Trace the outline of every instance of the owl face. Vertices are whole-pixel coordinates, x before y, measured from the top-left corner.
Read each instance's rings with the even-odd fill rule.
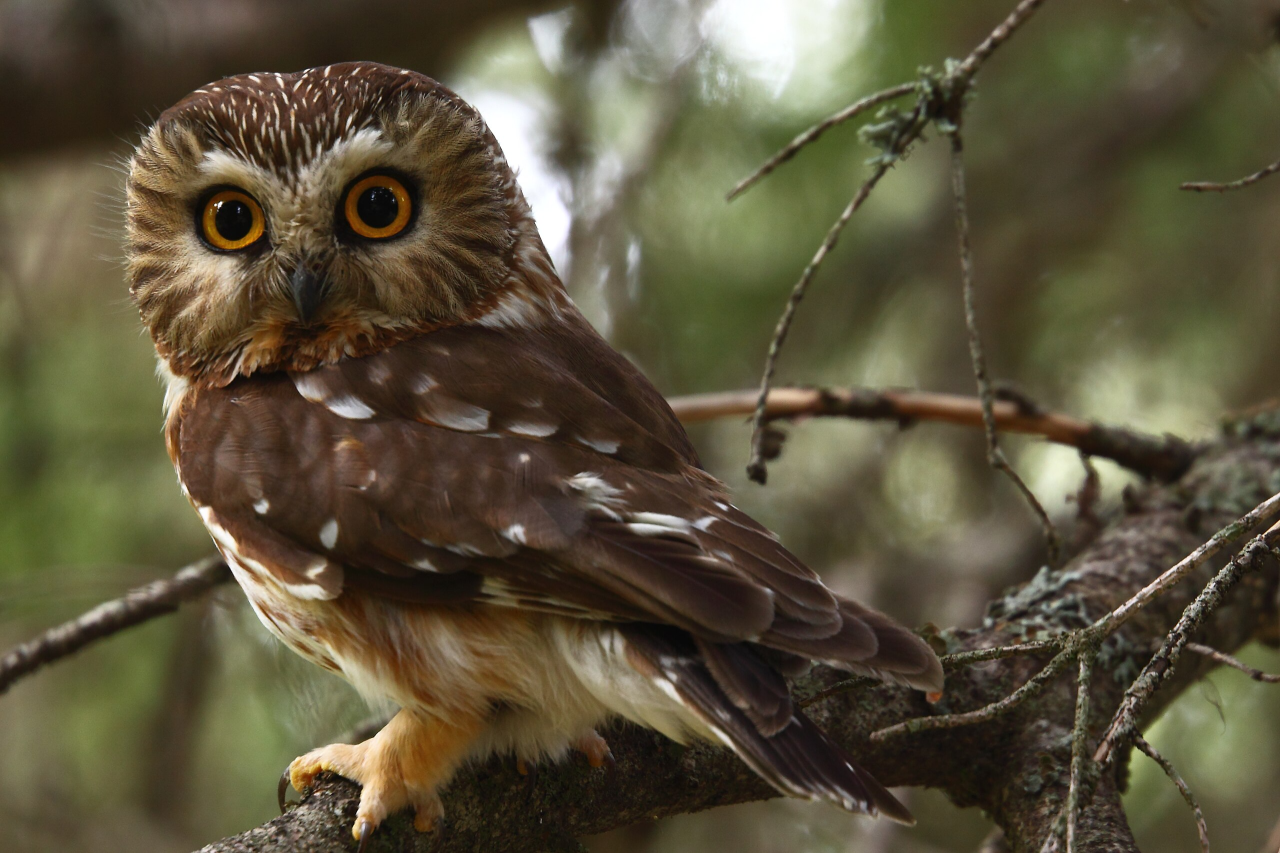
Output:
[[[353,63],[289,74],[253,74],[230,78],[202,87],[165,112],[146,135],[132,159],[127,184],[127,277],[144,322],[170,372],[189,379],[223,385],[238,375],[283,368],[304,369],[348,355],[360,355],[420,333],[482,315],[513,286],[512,265],[521,243],[539,243],[510,168],[480,116],[456,95],[423,75],[368,63]]]

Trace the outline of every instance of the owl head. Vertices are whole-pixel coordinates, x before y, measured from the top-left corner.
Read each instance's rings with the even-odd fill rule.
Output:
[[[496,141],[477,112],[447,88],[418,73],[370,63],[346,63],[289,74],[246,74],[201,87],[163,113],[143,138],[130,163],[126,188],[127,276],[133,296],[167,370],[186,380],[219,385],[257,371],[303,370],[347,356],[362,355],[431,329],[467,322],[504,322],[558,298],[559,285],[520,191]]]

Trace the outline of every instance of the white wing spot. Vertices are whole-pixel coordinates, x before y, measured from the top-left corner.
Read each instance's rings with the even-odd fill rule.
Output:
[[[357,420],[365,420],[374,416],[374,410],[365,403],[352,395],[344,395],[333,399],[325,401],[324,405],[335,414],[346,419]]]
[[[639,512],[628,515],[627,519],[633,528],[637,524],[662,528],[664,531],[689,532],[692,526],[687,520],[673,515],[648,512]]]
[[[707,515],[699,519],[693,523],[693,527],[704,532],[708,530],[718,519],[714,516]]]
[[[524,525],[520,524],[514,524],[503,531],[503,535],[508,539],[521,545],[527,545],[527,540],[526,533]]]
[[[434,572],[439,572],[439,570],[431,560],[427,558],[419,558],[410,562],[410,565],[420,570]]]
[[[545,437],[554,434],[558,429],[557,425],[547,424],[542,424],[530,422],[515,422],[510,424],[506,427],[507,431],[514,434],[535,437]]]
[[[269,511],[270,507],[269,501],[264,498],[254,501],[253,508],[256,513],[260,515],[264,515]]]
[[[327,549],[333,549],[337,542],[339,531],[338,521],[331,517],[321,528],[319,532],[319,539],[322,545]]]
[[[433,398],[432,405],[425,407],[425,414],[428,419],[442,427],[467,432],[478,432],[486,430],[489,424],[490,413],[483,408],[457,400]]]
[[[600,439],[595,439],[579,437],[578,442],[598,452],[605,454],[613,454],[620,448],[620,442],[616,440]]]

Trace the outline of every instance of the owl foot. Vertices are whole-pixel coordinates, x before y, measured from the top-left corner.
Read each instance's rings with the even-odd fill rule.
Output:
[[[424,833],[435,828],[445,811],[436,791],[451,775],[482,728],[481,720],[469,720],[462,724],[423,717],[402,709],[376,736],[360,744],[334,744],[316,749],[294,760],[286,771],[289,782],[300,792],[310,787],[319,772],[329,771],[360,784],[362,789],[352,833],[362,849],[373,832],[387,816],[407,807],[414,808],[414,828]]]
[[[598,768],[607,765],[612,768],[616,765],[616,761],[605,739],[593,730],[573,743],[573,748],[585,755],[591,767]]]

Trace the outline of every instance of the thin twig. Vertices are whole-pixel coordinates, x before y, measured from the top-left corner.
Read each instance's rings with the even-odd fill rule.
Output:
[[[1011,12],[957,67],[954,73],[956,77],[965,80],[970,80],[996,49],[1009,39],[1020,26],[1025,23],[1045,0],[1022,0]]]
[[[1176,626],[1170,631],[1161,647],[1126,691],[1124,697],[1094,755],[1094,760],[1103,766],[1110,761],[1119,747],[1136,732],[1137,720],[1144,706],[1176,669],[1177,660],[1189,637],[1215,609],[1230,588],[1259,560],[1272,554],[1272,550],[1280,541],[1280,524],[1275,524],[1264,533],[1254,538],[1231,560],[1215,576],[1184,611]],[[1280,498],[1276,496],[1265,502],[1273,508]],[[1131,602],[1144,595],[1145,590],[1134,597]],[[1238,523],[1229,527],[1238,528]]]
[[[18,679],[34,672],[44,665],[68,656],[93,642],[161,615],[173,612],[183,603],[199,597],[211,588],[232,579],[230,572],[220,557],[208,557],[179,570],[172,578],[156,581],[131,591],[122,597],[99,605],[75,619],[44,632],[41,636],[15,647],[0,659],[0,694],[4,693]]]
[[[1261,524],[1271,522],[1280,514],[1280,492],[1267,499],[1245,515],[1218,531],[1208,540],[1133,596],[1122,605],[1100,619],[1089,629],[1105,636],[1112,632],[1162,593],[1180,581],[1227,545]],[[1275,536],[1274,529],[1267,532],[1266,537],[1271,538]]]
[[[801,149],[817,140],[826,131],[880,105],[917,91],[919,83],[911,82],[899,85],[865,97],[837,112],[799,134],[789,143],[766,161],[756,170],[737,184],[726,196],[727,201],[733,200],[781,165],[795,156]]]
[[[1068,638],[1067,634],[1059,637],[1019,644],[982,649],[945,655],[940,658],[943,669],[948,671],[958,669],[978,663],[1030,655],[1059,649]],[[877,679],[865,676],[856,676],[839,682],[803,699],[798,703],[801,708],[805,708],[822,700],[861,687],[878,683]]]
[[[940,660],[944,669],[949,671],[978,663],[1030,655],[1048,651],[1056,651],[1065,645],[1069,639],[1069,635],[1063,635],[1053,638],[1012,645],[956,653],[942,656]]]
[[[1225,192],[1248,187],[1280,171],[1280,160],[1259,171],[1240,179],[1226,183],[1204,182],[1186,182],[1180,185],[1180,189],[1188,191],[1201,192]]]
[[[915,718],[878,730],[870,735],[870,741],[880,742],[899,735],[930,730],[961,727],[988,721],[1012,710],[1026,700],[1039,694],[1076,656],[1075,650],[1069,649],[1058,654],[1037,674],[1012,693],[1003,699],[971,712]]]
[[[913,86],[920,92],[917,104],[909,113],[901,114],[894,123],[891,139],[881,142],[881,152],[873,161],[876,165],[873,172],[828,231],[827,236],[793,288],[770,343],[752,424],[751,453],[746,472],[753,481],[763,484],[766,480],[764,411],[778,356],[798,308],[816,271],[835,244],[849,220],[891,166],[911,148],[931,122],[942,119],[953,125],[957,121],[975,75],[981,66],[1045,0],[1023,0],[962,62],[956,64],[941,79],[925,78]],[[1049,524],[1051,552],[1056,549],[1056,536]],[[1032,502],[1035,498],[1026,492]]]
[[[1097,647],[1090,647],[1080,653],[1077,686],[1076,708],[1072,736],[1072,753],[1068,796],[1066,806],[1066,841],[1067,853],[1076,853],[1078,818],[1080,810],[1080,794],[1086,770],[1088,733],[1090,710],[1090,692],[1094,665],[1097,655]]]
[[[1271,684],[1280,684],[1280,674],[1271,674],[1259,669],[1250,666],[1230,655],[1199,643],[1186,643],[1185,650],[1207,657],[1221,664],[1238,670],[1248,675],[1252,679],[1259,682]]]
[[[954,728],[987,721],[1007,712],[1041,692],[1071,661],[1106,638],[1157,597],[1171,588],[1228,544],[1262,523],[1272,521],[1280,512],[1280,493],[1264,501],[1248,513],[1217,532],[1208,540],[1121,605],[1087,627],[1058,639],[1061,650],[1042,670],[1005,698],[970,712],[909,719],[871,734],[872,741],[880,741],[901,734],[943,728]],[[1250,566],[1258,549],[1267,550],[1280,538],[1280,524],[1247,545],[1184,612],[1183,618],[1166,639],[1166,643],[1127,692],[1125,702],[1132,705],[1132,712],[1122,725],[1121,717],[1125,704],[1121,708],[1094,756],[1095,763],[1103,764],[1109,756],[1113,739],[1119,739],[1133,730],[1133,717],[1155,691],[1156,683],[1148,684],[1140,698],[1130,703],[1130,695],[1162,656],[1168,657],[1170,639],[1181,631],[1183,638],[1207,617],[1230,584],[1221,580],[1234,565],[1240,574]],[[1194,610],[1195,618],[1189,619]]]
[[[1176,786],[1185,801],[1192,810],[1196,824],[1202,853],[1210,853],[1210,844],[1205,820],[1201,809],[1196,799],[1188,786],[1169,760],[1164,757],[1140,735],[1134,735],[1133,745],[1157,763]]]
[[[1175,436],[1153,436],[1037,409],[1032,411],[1012,401],[996,399],[991,407],[996,426],[1001,431],[1037,435],[1049,441],[1077,448],[1084,454],[1109,459],[1135,472],[1164,481],[1177,480],[1195,458],[1198,450],[1191,444]],[[765,421],[811,417],[840,417],[863,420],[889,420],[906,426],[918,421],[944,422],[982,428],[983,412],[979,398],[923,391],[861,388],[813,388],[785,387],[770,389],[765,412]],[[674,397],[668,401],[673,411],[686,425],[753,413],[758,400],[758,389]]]
[[[779,354],[792,324],[796,311],[818,269],[837,242],[843,230],[853,215],[865,201],[874,187],[890,168],[890,163],[885,162],[877,167],[851,200],[831,227],[823,241],[793,288],[770,343],[753,418],[753,430],[751,456],[747,471],[752,480],[763,484],[767,477],[763,446],[765,429],[764,414],[771,384]]]
[[[1057,566],[1061,549],[1060,538],[1045,509],[1009,462],[999,444],[994,408],[995,397],[990,380],[976,315],[973,262],[968,213],[962,138],[957,114],[949,131],[951,143],[951,172],[961,272],[964,312],[973,373],[979,393],[989,464],[1006,475],[1018,490],[1042,527],[1046,542],[1049,563]]]

